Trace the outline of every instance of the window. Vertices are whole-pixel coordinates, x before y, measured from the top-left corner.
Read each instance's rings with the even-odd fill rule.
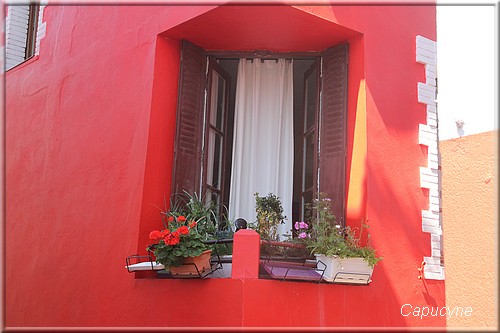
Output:
[[[36,41],[38,18],[40,9],[40,5],[27,5],[23,6],[19,5],[8,5],[8,14],[6,20],[6,71],[14,67],[35,55],[36,47]]]
[[[207,52],[184,40],[182,49],[176,139],[175,143],[172,193],[197,192],[205,194],[207,198],[229,206],[230,196],[234,130],[235,96],[239,58],[265,58],[276,59],[285,57],[293,61],[293,139],[294,143],[293,176],[292,207],[288,222],[303,219],[305,205],[313,200],[321,191],[333,198],[332,209],[338,218],[344,222],[347,91],[347,44],[338,45],[321,52],[313,52],[306,54],[274,54],[265,52],[263,57],[256,56],[256,52]],[[274,171],[262,169],[262,173]]]

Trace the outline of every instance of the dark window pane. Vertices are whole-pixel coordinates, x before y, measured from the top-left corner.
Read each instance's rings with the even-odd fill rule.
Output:
[[[214,71],[212,77],[212,85],[210,109],[210,124],[219,130],[223,131],[223,125],[224,115],[226,96],[226,90],[225,92],[226,84],[225,79],[220,76],[219,74]]]
[[[305,87],[305,131],[307,131],[315,122],[317,103],[317,79],[316,74],[317,70],[315,68],[306,80]]]
[[[222,158],[222,137],[217,133],[211,129],[209,131],[208,145],[208,149],[207,178],[207,184],[215,188],[221,189],[221,180]]]
[[[315,149],[314,140],[315,136],[313,131],[307,135],[304,140],[304,162],[303,166],[304,174],[303,183],[303,187],[302,191],[305,191],[309,189],[313,186],[314,172],[314,165]]]

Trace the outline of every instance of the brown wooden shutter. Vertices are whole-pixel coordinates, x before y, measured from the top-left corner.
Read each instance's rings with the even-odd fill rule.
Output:
[[[172,194],[182,194],[184,190],[190,193],[199,192],[201,184],[202,154],[204,115],[206,76],[206,57],[203,53],[202,49],[184,40],[183,42],[181,54],[179,94],[174,154],[174,161],[172,185]]]
[[[332,209],[338,221],[344,223],[345,189],[346,132],[347,108],[347,80],[348,44],[342,44],[329,49],[325,51],[322,58],[321,81],[322,86],[321,97],[320,131],[319,135],[320,141],[318,168],[319,166],[319,191],[327,194],[332,200]]]

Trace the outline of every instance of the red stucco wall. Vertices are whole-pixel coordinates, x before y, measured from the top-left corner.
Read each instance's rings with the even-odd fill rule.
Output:
[[[362,217],[369,218],[373,244],[385,259],[375,267],[373,282],[367,287],[236,279],[178,280],[136,279],[124,269],[125,256],[144,250],[148,231],[159,226],[157,211],[151,204],[161,204],[169,190],[179,61],[179,38],[193,33],[195,23],[169,33],[168,29],[191,18],[231,25],[225,8],[210,11],[212,7],[48,6],[44,12],[47,29],[38,58],[6,73],[6,323],[7,327],[32,326],[399,326],[445,326],[445,317],[401,317],[400,309],[403,304],[418,306],[444,306],[444,281],[428,281],[425,287],[418,278],[417,267],[430,250],[429,239],[421,230],[420,211],[426,208],[426,197],[419,185],[419,167],[426,164],[426,154],[418,143],[418,123],[425,123],[425,106],[417,103],[416,82],[425,80],[423,65],[415,63],[415,35],[421,35],[435,40],[435,8],[431,6],[364,7],[360,6],[235,9],[242,21],[234,29],[219,31],[216,24],[204,26],[205,36],[199,43],[236,48],[273,44],[268,32],[273,25],[305,21],[310,29],[295,29],[292,36],[276,28],[280,51],[292,50],[293,41],[284,37],[305,38],[312,47],[341,42],[341,35],[350,43],[349,84],[349,131],[347,221],[353,226]],[[245,20],[265,24],[244,37]]]

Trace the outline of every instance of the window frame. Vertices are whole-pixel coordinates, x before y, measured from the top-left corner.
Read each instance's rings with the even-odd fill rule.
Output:
[[[13,10],[9,12],[9,24],[8,35],[7,32],[7,26],[6,29],[6,33],[5,60],[6,72],[25,63],[36,56],[36,52],[38,33],[38,24],[41,6],[38,4],[28,4],[28,16],[24,22],[24,19],[14,14]],[[18,21],[23,20],[21,23],[26,23],[26,31],[20,32],[24,35],[25,39],[23,47],[25,52],[18,50],[12,50],[9,35],[13,32],[9,31],[14,27],[14,22]],[[23,60],[18,60],[14,61],[14,64],[7,68],[9,56],[9,52],[13,57],[22,57]],[[8,5],[13,6],[25,7],[27,5]]]
[[[205,148],[207,143],[208,111],[209,85],[211,84],[209,76],[209,58],[224,59],[247,58],[272,59],[283,58],[288,59],[313,58],[317,59],[317,84],[318,90],[316,120],[315,149],[314,174],[313,189],[313,199],[318,197],[320,192],[330,193],[329,189],[335,187],[335,194],[341,198],[334,208],[334,213],[343,225],[345,224],[346,180],[347,136],[347,84],[349,76],[347,72],[348,54],[348,43],[336,45],[323,51],[299,52],[273,52],[265,50],[243,51],[206,51],[198,47],[200,53],[205,59],[204,81],[205,85],[203,92],[204,100],[203,105],[200,109],[204,120],[201,125],[203,129],[202,145],[202,160],[198,177],[201,182],[198,188],[202,193],[205,189],[206,180],[204,173],[206,169],[206,153]],[[336,98],[343,98],[341,105],[340,126],[340,142],[336,142],[337,156],[336,163],[340,166],[332,180],[324,170],[328,170],[328,165],[332,162],[327,159],[329,154],[327,150],[329,137],[329,129],[322,123],[324,119],[333,119],[329,112],[338,120],[339,110],[327,111],[325,105],[332,104],[324,92],[325,87],[334,90],[342,90]],[[325,82],[326,76],[324,70],[335,65],[341,69],[334,75],[343,75],[337,85]],[[172,193],[178,193],[177,181],[175,169],[178,162],[177,155],[179,144],[176,136],[174,165],[172,177]],[[340,56],[342,64],[338,65],[335,59],[325,61],[325,57],[338,54],[346,52]],[[177,109],[177,126],[179,126],[179,120],[182,116],[181,96]],[[183,86],[182,63],[181,55],[181,74],[179,78],[179,87]],[[303,216],[303,203],[301,209],[300,215]],[[185,44],[190,42],[183,41],[183,50]],[[322,143],[326,148],[322,152]],[[179,97],[183,93],[180,88]],[[197,188],[191,186],[191,191]],[[336,183],[332,187],[330,182]],[[303,197],[301,192],[301,202]]]

